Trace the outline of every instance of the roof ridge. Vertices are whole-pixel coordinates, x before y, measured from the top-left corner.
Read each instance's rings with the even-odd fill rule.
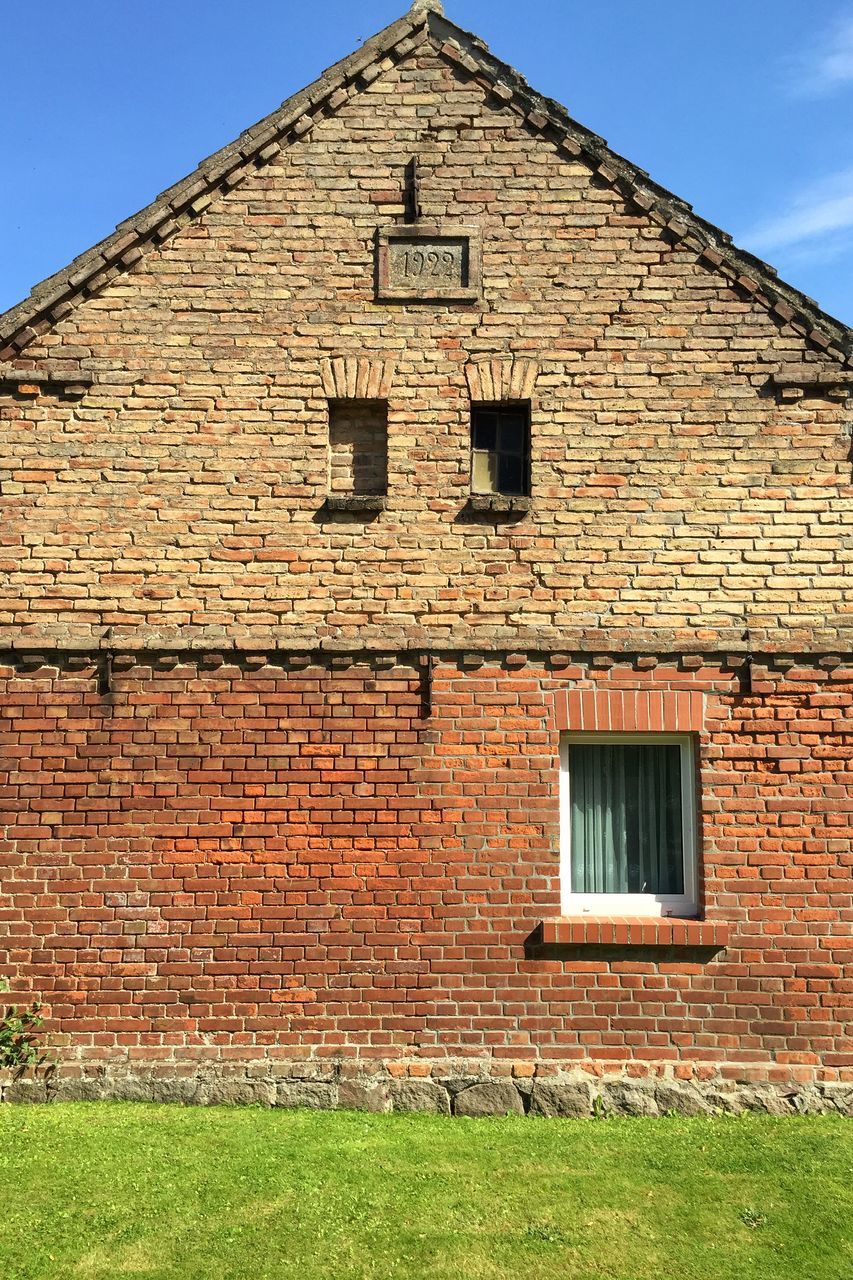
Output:
[[[433,37],[439,52],[522,116],[526,124],[575,159],[583,159],[600,180],[615,189],[665,231],[674,243],[682,244],[783,322],[791,325],[824,355],[844,363],[853,361],[853,329],[824,311],[815,300],[780,279],[775,269],[757,256],[736,247],[728,233],[696,214],[691,205],[653,180],[646,172],[610,148],[605,140],[575,120],[561,103],[537,93],[520,73],[493,54],[484,41],[446,18],[439,0],[415,0],[410,11],[323,72],[316,80],[208,158],[137,213],[122,222],[105,239],[76,257],[69,265],[36,285],[29,296],[0,316],[0,361],[17,359],[29,343],[69,313],[77,298],[94,294],[142,257],[141,242],[164,242],[178,227],[177,217],[199,215],[210,205],[215,189],[229,190],[241,180],[252,161],[268,162],[287,144],[309,133],[321,111],[335,111],[350,97],[350,85],[357,92],[381,75],[376,63],[389,56],[404,58],[423,39]]]

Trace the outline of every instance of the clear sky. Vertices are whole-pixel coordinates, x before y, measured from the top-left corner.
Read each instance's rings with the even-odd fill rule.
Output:
[[[538,89],[562,102],[572,115],[760,256],[832,314],[853,324],[853,0],[444,0],[448,17],[482,37]],[[6,308],[219,148],[408,8],[406,0],[51,0],[3,5],[4,156],[0,203],[0,309]]]

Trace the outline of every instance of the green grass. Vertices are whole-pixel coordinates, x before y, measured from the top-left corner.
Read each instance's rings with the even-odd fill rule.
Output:
[[[840,1118],[748,1118],[579,1121],[517,1119],[473,1121],[421,1117],[226,1109],[187,1109],[131,1104],[76,1104],[0,1109],[0,1276],[5,1280],[139,1277],[148,1280],[296,1280],[415,1277],[419,1280],[539,1280],[543,1277],[616,1280],[847,1280],[853,1275],[853,1124]]]

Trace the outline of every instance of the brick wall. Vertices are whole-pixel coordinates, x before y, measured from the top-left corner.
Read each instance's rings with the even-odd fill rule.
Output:
[[[850,629],[851,527],[853,520],[848,413],[818,389],[794,403],[778,403],[769,377],[783,362],[814,370],[829,361],[787,323],[650,218],[581,160],[572,160],[447,60],[422,47],[383,73],[197,214],[181,213],[174,232],[25,349],[25,364],[89,370],[96,382],[78,403],[45,390],[4,400],[0,632],[17,644],[24,632],[64,647],[99,638],[106,626],[135,643],[312,643],[329,635],[378,647],[424,643],[562,646],[676,649],[688,644],[741,643],[748,628],[755,644],[835,649]],[[532,359],[539,371],[532,390],[532,513],[515,525],[499,527],[463,519],[470,483],[469,425],[471,364],[511,358]],[[424,219],[478,225],[483,240],[483,297],[480,303],[407,306],[374,301],[375,230],[402,218],[405,163],[417,153]],[[322,518],[329,477],[326,360],[368,357],[387,374],[389,495],[383,516],[366,527]]]
[[[786,305],[770,306],[755,281],[720,270],[721,257],[626,193],[619,173],[547,138],[537,110],[522,120],[511,99],[429,43],[425,29],[298,118],[291,143],[270,142],[212,191],[176,202],[169,228],[158,225],[24,347],[15,384],[0,386],[0,644],[20,656],[5,672],[0,724],[0,973],[49,1003],[51,1040],[67,1061],[359,1056],[417,1066],[450,1059],[754,1073],[785,1079],[850,1076],[851,799],[851,483],[849,413],[822,373],[839,361]],[[671,934],[668,946],[538,929],[559,914],[557,776],[558,716],[614,720],[623,688],[650,695],[633,716],[700,711],[700,864],[704,928],[733,928],[722,953]],[[417,154],[424,219],[480,229],[483,298],[450,305],[375,301],[375,231],[403,218],[404,165]],[[470,512],[470,402],[499,397],[531,400],[531,509],[506,522]],[[387,400],[387,496],[366,519],[326,502],[347,487],[353,443],[329,427],[329,400]],[[781,367],[795,371],[792,395],[776,395]],[[745,652],[760,654],[751,686],[742,663]],[[433,680],[414,652],[436,658]]]
[[[66,1058],[139,1060],[286,1057],[446,1060],[457,1056],[604,1068],[670,1065],[782,1079],[850,1079],[853,1071],[849,1033],[853,842],[853,669],[790,665],[757,674],[751,695],[734,668],[622,662],[595,668],[514,656],[508,664],[444,659],[434,667],[431,716],[425,715],[421,672],[404,666],[129,666],[114,672],[112,694],[100,695],[90,669],[4,670],[0,904],[15,992],[49,1001],[52,1039]],[[537,925],[559,914],[556,782],[560,693],[596,689],[703,693],[708,711],[700,744],[701,893],[705,918],[732,922],[730,946],[713,954],[695,947],[536,945]]]

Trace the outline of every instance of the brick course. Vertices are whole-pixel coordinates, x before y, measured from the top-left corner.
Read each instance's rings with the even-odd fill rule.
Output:
[[[396,1068],[429,1076],[457,1058],[497,1073],[562,1070],[829,1084],[853,1080],[850,953],[853,917],[853,514],[845,334],[755,263],[753,269],[682,205],[677,217],[584,130],[571,128],[477,43],[440,18],[420,11],[221,154],[61,282],[37,295],[41,309],[1,324],[0,423],[4,438],[0,533],[0,931],[13,993],[49,1002],[51,1043],[65,1062],[190,1069],[191,1064],[368,1060],[384,1108]],[[645,728],[694,732],[699,746],[701,921],[686,925],[560,923],[557,775],[560,729]],[[472,303],[387,304],[374,298],[375,233],[406,216],[405,165],[417,155],[422,217],[444,228],[473,224],[482,234],[482,300]],[[494,397],[531,398],[531,509],[499,514],[469,510],[469,403]],[[350,485],[329,438],[329,400],[388,401],[385,510],[329,513],[326,498]],[[449,1110],[442,1084],[405,1093]]]

